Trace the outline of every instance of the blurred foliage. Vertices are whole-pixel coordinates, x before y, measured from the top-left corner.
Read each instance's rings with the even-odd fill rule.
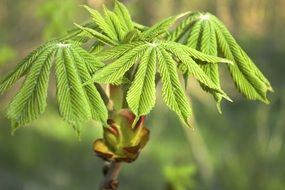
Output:
[[[56,0],[50,0],[48,1],[44,1],[40,6],[36,13],[38,13],[36,15],[41,19],[46,21],[46,23],[47,23],[43,32],[43,36],[44,40],[50,39],[52,37],[57,37],[66,33],[67,28],[70,27],[70,23],[67,21],[72,21],[76,15],[78,11],[77,0],[60,1]]]
[[[0,65],[12,60],[16,58],[16,53],[14,49],[8,46],[0,46]]]
[[[283,163],[285,158],[285,148],[284,144],[285,134],[285,79],[284,70],[285,40],[282,36],[285,29],[285,0],[241,0],[237,1],[225,0],[212,1],[208,0],[157,0],[151,1],[125,0],[136,20],[145,24],[150,24],[164,17],[188,10],[206,10],[215,14],[223,20],[258,66],[271,81],[275,92],[270,98],[270,105],[247,101],[241,97],[233,90],[230,78],[221,69],[225,90],[235,102],[222,104],[223,115],[218,114],[211,96],[203,93],[195,82],[190,82],[189,87],[196,118],[196,131],[182,127],[177,117],[169,112],[166,107],[159,103],[160,95],[156,107],[147,119],[146,126],[151,130],[150,141],[136,162],[124,165],[120,178],[121,184],[120,189],[150,189],[161,190],[165,189],[184,190],[228,189],[235,190],[282,190],[285,186],[285,167]],[[83,128],[81,142],[71,128],[65,125],[55,113],[54,92],[50,94],[49,107],[45,114],[38,120],[29,126],[18,131],[15,136],[10,136],[9,124],[3,114],[9,98],[15,94],[12,90],[0,98],[0,166],[0,189],[19,190],[76,190],[97,188],[98,184],[102,177],[101,173],[102,161],[94,156],[92,149],[92,142],[103,134],[100,127],[96,127],[96,123],[90,123]],[[78,19],[83,21],[88,16],[76,5],[87,3],[91,6],[99,7],[104,1],[91,0],[85,1],[78,0],[62,1],[33,0],[29,1],[13,0],[0,0],[0,44],[4,49],[0,59],[6,59],[3,63],[14,61],[14,56],[12,52],[19,52],[16,60],[19,60],[42,41],[42,37],[58,36],[71,27],[73,22],[81,23]],[[16,61],[10,64],[1,65],[0,78],[15,65]]]
[[[195,168],[193,165],[177,166],[170,166],[170,165],[165,167],[164,171],[166,179],[168,182],[168,186],[169,184],[168,190],[177,190],[194,189],[195,185],[195,180],[193,180],[192,175],[193,177],[196,172]]]

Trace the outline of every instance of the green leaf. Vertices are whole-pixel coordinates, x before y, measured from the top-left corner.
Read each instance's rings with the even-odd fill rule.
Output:
[[[6,77],[0,84],[0,94],[2,94],[8,89],[15,84],[15,82],[26,74],[29,70],[31,66],[40,55],[46,50],[50,48],[55,45],[54,41],[50,41],[31,52],[24,60],[19,63],[15,70]]]
[[[188,14],[188,12],[176,16],[172,16],[165,19],[161,21],[149,28],[145,31],[141,33],[141,38],[144,39],[153,39],[167,32],[168,32],[168,30],[176,21],[178,19],[186,14]]]
[[[209,78],[194,60],[188,55],[187,56],[187,52],[183,51],[185,49],[180,49],[176,47],[169,48],[167,45],[166,47],[164,43],[163,46],[166,50],[172,53],[181,61],[183,65],[181,69],[185,71],[183,72],[188,74],[186,75],[191,75],[204,85],[206,86],[213,91],[214,91],[220,94],[227,99],[231,101],[229,97]],[[183,68],[184,66],[184,70]]]
[[[94,84],[84,85],[84,89],[87,100],[89,104],[89,108],[91,111],[92,117],[93,119],[101,121],[102,123],[106,123],[108,116],[107,110],[103,100],[102,99]],[[83,83],[91,79],[91,76],[88,70],[88,65],[90,64],[88,60],[94,60],[92,59],[86,59],[86,55],[84,56],[80,55],[80,52],[84,52],[87,53],[83,49],[80,51],[81,48],[76,46],[71,46],[73,47],[69,49],[73,57],[73,59],[76,65],[75,65],[79,75],[82,83]]]
[[[92,118],[99,120],[104,124],[107,122],[107,110],[95,86],[92,84],[83,87],[82,84],[91,79],[91,74],[104,66],[104,64],[79,46],[74,45],[78,43],[65,43],[55,40],[45,44],[38,48],[29,55],[1,85],[1,89],[4,90],[11,86],[21,77],[25,75],[27,76],[21,88],[9,105],[7,112],[7,117],[11,120],[12,128],[12,133],[20,126],[29,123],[45,111],[49,77],[52,65],[55,58],[57,97],[59,109],[61,116],[79,132],[80,124]]]
[[[259,79],[266,85],[268,90],[272,92],[274,91],[269,81],[268,80],[263,74],[257,67],[249,57],[244,51],[244,50],[241,49],[241,53],[246,61],[250,64],[249,65]]]
[[[118,39],[115,31],[110,24],[111,23],[106,22],[106,18],[105,18],[96,10],[92,9],[89,7],[85,5],[83,7],[90,13],[92,17],[95,22],[103,32],[104,33],[111,39],[117,41]]]
[[[133,29],[134,28],[132,20],[128,10],[124,5],[125,4],[121,3],[117,0],[115,0],[115,3],[114,12],[119,18],[121,22],[121,23],[125,24],[123,26],[127,32],[128,31],[129,31]]]
[[[187,17],[182,23],[187,21],[189,19],[188,25],[184,26],[184,33],[187,33],[188,29],[188,35],[184,41],[189,47],[196,49],[208,55],[217,56],[217,44],[216,40],[215,31],[212,25],[208,19],[200,19],[202,15],[201,13],[197,13],[191,17]],[[220,89],[220,85],[218,69],[218,64],[203,64],[203,62],[198,62],[200,66],[204,72],[217,88]],[[212,93],[217,103],[217,109],[221,114],[221,109],[220,104],[222,97],[221,93],[217,92],[217,91],[210,88],[205,84],[200,82],[202,89],[208,92]],[[186,66],[184,66],[184,69],[187,70]],[[179,68],[183,68],[182,64]],[[229,98],[226,96],[227,100]]]
[[[131,30],[125,35],[125,36],[122,42],[123,44],[125,43],[129,43],[135,41],[140,38],[140,34],[141,32],[139,30],[135,29]]]
[[[189,47],[196,49],[199,49],[200,48],[199,44],[202,42],[200,42],[201,40],[202,26],[202,22],[200,19],[199,21],[195,22],[190,31],[189,34],[188,38],[185,44]]]
[[[241,93],[246,97],[251,100],[259,100],[265,103],[269,103],[269,102],[266,96],[267,90],[272,89],[268,81],[264,76],[259,73],[261,73],[257,68],[250,60],[243,50],[240,47],[225,26],[213,16],[213,19],[216,25],[215,25],[218,44],[222,54],[227,58],[234,61],[235,65],[229,65],[228,67],[236,86]]]
[[[112,47],[113,48],[106,49],[103,51],[96,54],[96,57],[100,60],[104,60],[104,61],[117,59],[118,58],[125,54],[127,52],[135,48],[136,47],[140,46],[144,44],[145,44],[145,42],[139,41],[137,42],[136,42],[120,45]]]
[[[84,84],[94,83],[92,82],[105,83],[114,83],[119,80],[122,79],[123,75],[132,67],[141,56],[144,52],[148,46],[147,44],[142,44],[127,52],[113,63],[107,65],[95,73],[91,80]]]
[[[192,24],[196,22],[198,19],[200,15],[200,13],[194,12],[187,15],[186,19],[183,20],[171,33],[170,37],[167,39],[171,41],[175,41],[177,42],[181,40],[189,33],[189,29],[191,28]]]
[[[200,48],[201,52],[202,52],[206,54],[216,56],[218,55],[217,49],[217,41],[216,39],[215,28],[212,23],[208,20],[204,20],[202,23],[202,27],[201,42]],[[200,64],[201,67],[205,73],[212,81],[218,88],[221,88],[219,77],[219,73],[218,66],[217,64]],[[212,93],[215,99],[218,111],[221,113],[221,108],[220,103],[221,105],[222,96],[218,93],[212,91],[203,85],[202,84],[202,88],[211,93]],[[195,48],[199,50],[199,47]]]
[[[95,41],[90,48],[90,51],[89,52],[93,54],[99,53],[104,50],[104,46],[105,46],[102,42],[98,41]]]
[[[154,48],[149,48],[144,54],[139,65],[139,67],[131,86],[128,92],[127,97],[127,101],[129,106],[135,115],[139,116],[148,114],[151,110],[155,104],[155,85],[156,63],[156,52]]]
[[[83,62],[84,62],[90,74],[91,74],[95,73],[98,69],[102,68],[105,64],[101,62],[101,61],[91,54],[87,52],[87,51],[82,48],[78,46],[72,46],[72,47],[80,56],[81,57],[83,58]]]
[[[7,117],[12,120],[16,127],[17,126],[24,125],[39,117],[39,115],[43,113],[45,109],[46,105],[46,101],[47,95],[48,85],[50,70],[52,65],[54,52],[54,48],[50,48],[45,50],[41,50],[41,53],[36,59],[32,60],[32,64],[29,70],[29,72],[21,88],[9,105],[7,112]]]
[[[201,19],[197,21],[191,26],[191,28],[188,39],[186,43],[188,46],[196,49],[201,51],[203,53],[210,55],[217,56],[217,44],[216,39],[215,32],[208,19]],[[200,64],[200,66],[207,76],[208,76],[218,89],[221,89],[220,85],[218,69],[218,65],[216,64]],[[217,108],[221,114],[221,109],[220,104],[222,97],[222,95],[216,91],[214,91],[204,84],[200,83],[203,89],[207,91],[208,92],[212,93],[217,103]],[[200,19],[202,15],[199,12],[197,15],[198,15]],[[225,97],[229,100],[230,100],[226,95]]]
[[[117,42],[116,42],[107,36],[106,36],[95,30],[90,28],[81,26],[75,23],[74,23],[77,27],[86,32],[90,33],[92,35],[101,42],[105,44],[111,45],[112,46],[117,45]]]
[[[188,101],[184,91],[183,90],[180,84],[176,68],[176,65],[170,54],[166,52],[167,51],[162,48],[158,48],[160,49],[157,49],[157,54],[159,65],[159,71],[161,75],[162,83],[162,96],[167,105],[171,110],[175,111],[182,120],[186,125],[190,126],[189,120],[190,118],[191,113],[191,109]]]
[[[104,5],[103,7],[104,11],[105,20],[112,29],[114,32],[115,30],[116,36],[116,40],[119,41],[123,40],[124,35],[125,37],[126,31],[124,32],[122,28],[122,25],[119,19],[116,14],[107,9]]]
[[[198,11],[196,19],[194,15],[192,22],[188,22],[192,19],[188,17],[173,31],[171,40],[180,40],[180,42],[192,48],[194,48],[207,54],[216,56],[218,52],[233,63],[232,65],[228,65],[229,70],[237,88],[244,96],[251,100],[260,100],[266,103],[268,103],[266,96],[267,91],[273,91],[273,90],[269,82],[238,44],[223,23],[217,18],[209,13],[199,13]],[[209,65],[202,62],[198,62],[202,68],[215,84],[219,86],[219,81],[218,66],[214,64]],[[212,60],[202,60],[198,58],[197,53],[195,59],[209,62],[216,62]],[[214,94],[215,100],[219,103],[221,98]],[[185,70],[185,66],[181,65],[179,67]],[[187,53],[191,53],[189,48]]]
[[[79,44],[86,43],[89,39],[93,37],[90,33],[81,29],[77,27],[76,27],[73,29],[68,31],[66,35],[59,39],[62,41],[70,40],[74,42]],[[100,29],[96,23],[92,21],[93,22],[89,22],[83,25],[83,27],[89,28],[98,31],[100,31]]]
[[[196,50],[192,48],[186,46],[182,44],[170,41],[165,41],[167,42],[162,42],[161,45],[168,50],[171,51],[179,52],[185,54],[185,53],[194,58],[198,60],[203,61],[209,63],[225,63],[232,64],[232,61],[222,58],[214,56],[208,55],[207,55]]]
[[[85,121],[91,118],[91,111],[82,86],[82,82],[78,72],[76,68],[76,64],[72,57],[68,46],[66,47],[59,48],[56,57],[56,78],[57,94],[57,98],[59,109],[60,114],[64,119],[67,122],[73,126],[77,127],[81,125]]]

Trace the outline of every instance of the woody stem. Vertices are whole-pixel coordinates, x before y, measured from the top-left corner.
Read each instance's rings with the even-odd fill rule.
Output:
[[[111,162],[108,169],[104,179],[101,185],[99,190],[117,190],[119,184],[118,180],[118,176],[120,172],[121,168],[121,162],[117,162],[113,161],[114,162]]]

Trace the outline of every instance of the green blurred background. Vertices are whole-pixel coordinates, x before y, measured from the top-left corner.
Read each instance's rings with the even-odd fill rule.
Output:
[[[272,83],[275,93],[270,95],[271,104],[267,105],[257,102],[247,101],[236,92],[225,68],[221,69],[225,91],[234,99],[233,103],[223,102],[223,115],[218,114],[211,96],[202,92],[198,84],[194,81],[189,83],[191,101],[193,105],[195,127],[194,131],[181,126],[178,118],[163,105],[158,94],[158,101],[155,108],[147,119],[147,126],[151,131],[151,139],[137,161],[132,164],[125,164],[120,176],[120,190],[142,190],[146,189],[157,190],[207,190],[281,190],[285,188],[285,146],[284,142],[285,132],[285,68],[284,64],[285,48],[285,23],[284,0],[156,0],[126,0],[126,4],[130,9],[135,21],[149,25],[167,16],[190,10],[200,10],[212,12],[223,20],[240,43]],[[28,126],[17,131],[15,136],[10,135],[9,121],[3,115],[9,101],[16,91],[17,87],[12,89],[0,98],[0,190],[74,190],[97,189],[99,182],[102,178],[101,169],[103,162],[92,153],[92,144],[95,139],[101,136],[101,129],[91,122],[83,126],[81,141],[79,141],[73,129],[62,122],[57,113],[53,83],[50,92],[49,105],[45,114],[39,119]],[[101,8],[102,3],[112,4],[111,0],[0,0],[0,80],[4,77],[27,53],[47,39],[64,34],[66,30],[73,27],[73,22],[82,23],[88,21],[88,14],[77,5],[86,4],[94,8]]]

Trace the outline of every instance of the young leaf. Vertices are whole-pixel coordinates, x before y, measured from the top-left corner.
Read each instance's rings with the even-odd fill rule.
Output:
[[[106,123],[108,116],[106,107],[103,100],[102,99],[94,84],[84,85],[84,89],[87,100],[89,104],[89,109],[91,110],[92,118],[96,120],[103,122],[101,123]],[[86,59],[86,55],[83,49],[79,52],[80,47],[74,47],[70,48],[70,51],[73,57],[74,62],[79,75],[80,75],[81,83],[83,83],[91,79],[91,76],[88,70],[87,62],[88,63],[89,63]],[[80,55],[80,52],[84,52],[85,56]]]
[[[205,53],[206,54],[216,56],[218,55],[217,49],[217,42],[216,38],[215,29],[212,23],[207,20],[205,20],[202,24],[201,43],[200,48],[201,52]],[[218,66],[217,64],[201,64],[200,66],[205,73],[212,81],[218,88],[221,88],[219,77],[219,73]],[[221,113],[221,108],[220,104],[221,104],[222,97],[219,93],[213,92],[203,85],[202,84],[202,88],[205,89],[211,93],[212,93],[215,99],[218,111]],[[200,47],[196,47],[197,50]]]
[[[145,42],[139,41],[137,42],[135,42],[121,45],[112,47],[113,48],[106,49],[103,51],[96,54],[96,57],[100,60],[104,60],[104,61],[117,59],[118,58],[125,54],[127,52],[141,45],[145,44]]]
[[[137,40],[138,38],[139,40],[140,34],[141,32],[138,30],[136,29],[132,29],[134,30],[130,30],[125,36],[122,42],[123,44],[125,43],[129,43]]]
[[[104,6],[103,5],[104,11],[105,20],[112,29],[116,33],[116,37],[117,41],[122,41],[124,36],[125,36],[126,32],[126,31],[124,32],[122,28],[124,26],[122,26],[123,24],[122,23],[117,16],[117,15],[109,10]]]
[[[179,42],[181,40],[189,33],[189,30],[193,23],[199,19],[199,16],[200,14],[196,12],[194,12],[187,15],[187,16],[171,33],[170,38],[169,36],[168,40],[173,41]]]
[[[89,81],[84,84],[94,83],[92,82],[107,83],[113,83],[121,79],[122,79],[123,75],[130,69],[141,56],[144,52],[148,46],[147,44],[142,44],[127,52],[113,63],[107,65],[101,69],[96,72],[90,81]]]
[[[215,25],[218,44],[222,54],[227,58],[234,61],[236,63],[233,65],[229,65],[229,70],[234,81],[239,91],[250,100],[255,100],[257,99],[267,103],[269,102],[266,96],[267,90],[272,89],[268,81],[264,76],[259,74],[261,73],[257,68],[250,60],[243,50],[240,47],[237,43],[223,24],[215,18],[213,16],[213,19],[216,25]]]
[[[76,68],[75,61],[73,60],[68,46],[66,47],[59,48],[56,57],[56,71],[57,99],[59,107],[59,111],[64,120],[70,124],[74,126],[80,126],[82,122],[86,121],[86,120],[90,119],[91,115],[91,111],[83,89],[80,77],[78,72]]]
[[[148,114],[155,104],[155,85],[156,63],[156,52],[154,48],[149,48],[144,54],[139,65],[139,67],[131,86],[128,92],[127,97],[127,101],[129,106],[135,115],[139,116]]]
[[[40,55],[46,50],[50,48],[55,44],[54,41],[50,41],[31,52],[22,62],[18,64],[17,68],[4,79],[0,84],[0,94],[2,94],[9,88],[15,84],[15,82],[27,73],[31,66]]]
[[[267,90],[272,91],[273,90],[269,82],[263,75],[260,71],[238,44],[232,36],[224,24],[214,16],[209,13],[202,13],[197,12],[198,19],[188,23],[188,27],[184,26],[176,29],[178,32],[174,36],[179,36],[179,31],[183,31],[184,36],[181,42],[192,48],[199,50],[207,54],[216,55],[217,51],[223,55],[234,64],[228,66],[232,77],[234,81],[236,86],[241,93],[249,99],[254,100],[256,99],[268,103],[266,96]],[[203,69],[210,77],[217,86],[219,84],[218,77],[218,69],[216,65],[205,65],[199,62],[199,64]],[[214,96],[219,104],[220,97]],[[214,31],[216,40],[214,40],[214,35],[212,31]],[[188,49],[188,53],[191,53],[190,49]],[[185,20],[181,23],[187,23]],[[178,38],[170,38],[176,40]],[[214,50],[216,47],[216,53]],[[199,59],[197,56],[195,59]],[[180,68],[185,68],[184,66]]]
[[[123,25],[123,29],[124,27],[126,31],[129,31],[133,29],[134,28],[132,20],[128,10],[124,5],[125,4],[121,3],[117,0],[115,0],[115,2],[114,13],[118,16],[120,20]]]
[[[118,40],[116,32],[112,27],[113,26],[109,24],[111,23],[106,22],[106,18],[102,18],[104,17],[96,10],[92,9],[89,7],[85,5],[83,7],[90,13],[92,17],[95,22],[104,33],[111,39],[116,41]]]
[[[165,19],[159,22],[146,30],[147,31],[142,32],[141,37],[143,39],[153,39],[160,35],[164,34],[164,33],[168,32],[168,29],[174,24],[176,20],[188,13],[184,13],[176,16],[172,16]]]
[[[257,67],[249,57],[244,51],[244,50],[241,49],[241,53],[246,61],[250,64],[249,65],[259,79],[267,86],[268,90],[272,92],[274,91],[269,81],[268,80]]]
[[[176,68],[176,65],[170,54],[166,52],[167,51],[162,48],[158,48],[160,49],[157,49],[157,54],[159,65],[159,71],[161,75],[162,83],[162,96],[167,105],[171,110],[175,111],[182,120],[186,125],[190,126],[189,120],[190,118],[191,113],[191,109],[189,103],[185,94],[180,84]]]
[[[78,46],[72,46],[72,50],[73,48],[77,54],[78,53],[83,60],[83,62],[86,66],[88,70],[89,74],[94,74],[96,71],[104,66],[104,63],[103,63],[98,59],[93,56],[85,50],[82,48]]]
[[[174,50],[177,52],[179,52],[185,54],[185,53],[194,58],[201,61],[209,63],[225,63],[232,64],[232,61],[222,58],[214,56],[208,55],[207,55],[196,50],[192,48],[186,46],[182,44],[170,41],[166,41],[161,43],[162,46],[170,51]]]
[[[44,112],[46,105],[47,92],[48,88],[48,83],[51,67],[55,58],[55,64],[57,88],[57,99],[61,116],[79,132],[78,129],[81,123],[91,118],[99,120],[104,124],[107,119],[107,111],[103,101],[94,85],[88,85],[83,88],[82,83],[91,79],[91,74],[105,65],[85,50],[78,46],[74,42],[68,44],[62,43],[58,40],[54,40],[43,45],[34,51],[18,66],[14,72],[7,77],[1,85],[1,90],[5,90],[12,85],[21,77],[25,75],[27,76],[21,88],[9,105],[7,112],[7,117],[11,120],[13,131],[18,127],[26,124],[37,118]]]
[[[199,82],[206,86],[214,92],[216,92],[220,94],[227,99],[230,100],[226,94],[209,78],[199,66],[188,54],[187,56],[187,52],[183,51],[185,49],[181,49],[173,47],[171,48],[165,45],[167,43],[164,43],[163,46],[166,50],[174,54],[182,63],[184,67],[187,74],[188,75],[190,75],[197,79]]]
[[[94,36],[96,39],[105,44],[107,44],[112,46],[117,45],[117,42],[116,42],[107,36],[93,29],[86,27],[81,26],[75,23],[74,24],[83,31],[87,32]]]
[[[7,112],[7,117],[13,121],[17,125],[24,125],[39,117],[44,111],[46,106],[46,102],[48,86],[49,77],[53,59],[54,51],[55,49],[51,48],[46,50],[41,50],[43,51],[33,62],[30,69],[25,81],[24,81],[23,85],[19,91],[13,99],[9,105]]]
[[[192,29],[190,33],[189,38],[187,42],[187,45],[195,49],[199,50],[203,53],[210,55],[217,56],[217,43],[216,38],[215,29],[211,22],[207,19],[203,20],[204,19],[200,19],[200,20],[193,24]],[[200,64],[200,66],[205,73],[212,81],[218,88],[221,88],[219,78],[218,65],[216,64]],[[220,104],[222,99],[222,96],[218,93],[214,91],[213,91],[203,84],[201,83],[202,88],[208,92],[212,93],[216,101],[217,108],[220,113],[221,113],[221,108]]]
[[[99,53],[100,52],[104,50],[104,46],[105,46],[102,42],[98,41],[95,41],[90,48],[89,52],[93,54]]]
[[[84,43],[88,41],[88,39],[92,38],[93,36],[89,33],[80,29],[80,28],[77,27],[73,29],[68,31],[66,35],[61,38],[60,37],[60,41],[72,40],[72,41]],[[99,31],[100,29],[96,23],[92,21],[93,22],[89,22],[83,25],[83,27],[86,27],[94,30]]]

